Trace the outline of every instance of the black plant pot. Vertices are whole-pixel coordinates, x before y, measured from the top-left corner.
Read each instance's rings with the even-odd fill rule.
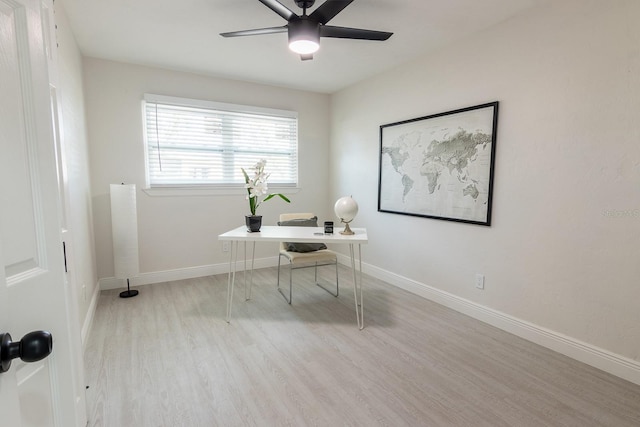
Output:
[[[260,215],[248,215],[250,216],[245,216],[246,221],[247,231],[252,232],[259,232],[262,224],[262,216]]]

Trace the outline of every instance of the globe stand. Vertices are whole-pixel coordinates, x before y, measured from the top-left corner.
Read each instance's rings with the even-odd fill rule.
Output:
[[[354,235],[355,233],[350,229],[349,222],[352,222],[350,221],[346,222],[341,219],[341,223],[342,221],[345,225],[345,227],[343,231],[340,231],[340,234],[347,235]]]

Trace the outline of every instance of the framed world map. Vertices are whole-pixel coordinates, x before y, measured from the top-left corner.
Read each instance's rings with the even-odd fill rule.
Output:
[[[470,223],[489,226],[491,222],[491,209],[498,110],[498,101],[380,126],[380,153],[378,199],[378,211]]]

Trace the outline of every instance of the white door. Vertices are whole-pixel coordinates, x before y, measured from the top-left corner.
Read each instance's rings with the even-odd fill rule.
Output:
[[[53,335],[53,350],[50,356],[38,362],[26,363],[14,358],[10,370],[0,375],[0,425],[10,427],[44,426],[79,427],[85,423],[83,391],[77,385],[82,372],[81,346],[77,328],[71,321],[75,309],[65,282],[60,223],[60,204],[57,177],[48,68],[52,42],[51,0],[0,0],[0,333],[10,333],[15,342],[32,330],[47,330]]]

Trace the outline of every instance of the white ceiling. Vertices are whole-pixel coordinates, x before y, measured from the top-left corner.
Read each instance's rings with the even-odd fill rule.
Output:
[[[437,48],[492,26],[546,0],[356,0],[330,21],[330,25],[353,27],[393,32],[391,39],[384,42],[322,38],[320,49],[311,61],[302,61],[287,48],[287,33],[233,38],[221,38],[220,32],[286,25],[286,21],[257,0],[57,0],[62,2],[81,51],[86,56],[261,83],[326,93],[332,93],[356,82],[402,64]],[[293,0],[279,0],[298,15],[302,13]],[[318,0],[309,13],[324,1]]]

